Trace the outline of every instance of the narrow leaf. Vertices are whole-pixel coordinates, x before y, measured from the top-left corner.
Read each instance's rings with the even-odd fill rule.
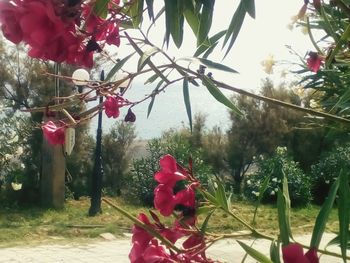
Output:
[[[186,76],[183,81],[183,96],[186,109],[187,114],[189,121],[191,133],[192,133],[193,128],[192,123],[192,116],[191,107],[189,91],[189,86],[188,79]]]
[[[209,38],[208,42],[204,42],[200,47],[199,46],[194,55],[196,57],[197,57],[203,53],[214,44],[218,42],[220,38],[224,36],[226,34],[227,30],[222,30],[210,38]]]
[[[185,18],[187,22],[191,28],[194,34],[197,36],[198,29],[199,27],[199,19],[196,13],[195,14],[194,6],[192,1],[185,0],[181,0],[181,1],[183,8],[183,13]]]
[[[183,26],[184,18],[182,13],[181,6],[178,0],[164,0],[165,10],[166,33],[166,36],[165,41],[168,46],[169,40],[169,36],[171,35],[175,44],[178,48],[181,46],[183,38]]]
[[[207,225],[208,227],[209,220],[212,215],[214,211],[213,209],[206,217],[205,220],[204,220],[202,225],[200,229],[201,233],[204,234],[206,233]]]
[[[142,20],[143,14],[143,8],[144,0],[134,0],[129,10],[129,14],[132,20],[132,21],[134,28],[138,28]]]
[[[154,0],[146,0],[147,9],[149,17],[149,19],[153,21],[154,23],[154,10],[153,8]]]
[[[217,185],[217,188],[215,194],[216,199],[220,205],[225,211],[229,211],[229,207],[228,204],[224,187],[222,182],[218,180],[216,181]]]
[[[123,66],[135,53],[133,53],[129,55],[124,58],[114,65],[112,69],[109,72],[106,78],[106,81],[109,81]]]
[[[153,96],[151,97],[151,101],[148,107],[147,115],[147,119],[148,118],[152,110],[154,103],[156,95],[159,89],[164,82],[164,80],[160,80],[156,87],[153,91]]]
[[[244,1],[247,1],[245,0],[241,0],[241,1],[238,7],[233,16],[226,34],[223,46],[227,46],[226,45],[229,39],[230,41],[230,42],[227,48],[225,55],[226,56],[232,47],[236,39],[243,24],[244,19],[246,14],[246,11],[244,5]]]
[[[339,186],[339,177],[332,185],[327,198],[322,206],[322,207],[316,219],[316,221],[314,227],[310,244],[310,247],[318,249],[319,247],[323,233],[325,229],[328,218],[333,206]]]
[[[281,240],[283,245],[288,245],[289,243],[289,232],[286,220],[285,209],[286,206],[284,198],[281,190],[280,188],[277,194],[277,205],[278,215],[279,229]]]
[[[142,70],[142,69],[145,65],[146,64],[148,59],[153,55],[159,52],[159,49],[157,47],[153,47],[149,49],[144,52],[140,58],[138,62],[138,71]]]
[[[344,262],[346,262],[347,252],[348,239],[349,223],[350,200],[350,195],[349,180],[348,173],[344,170],[342,169],[340,173],[339,191],[338,206],[339,228],[339,235],[341,252]]]
[[[199,46],[207,39],[212,23],[213,12],[214,8],[215,0],[202,0],[203,5],[202,10],[202,12],[200,18],[198,33],[197,38],[197,46]]]
[[[237,71],[229,67],[219,63],[214,62],[210,60],[203,58],[198,58],[199,61],[206,66],[210,68],[211,68],[228,72],[233,73],[238,73]]]
[[[274,240],[271,242],[270,251],[270,256],[271,260],[275,263],[280,263],[280,256],[279,249],[279,245],[278,241],[276,244],[276,240]]]
[[[243,1],[246,12],[253,18],[255,18],[255,0],[245,0]]]
[[[212,80],[207,77],[208,76],[203,76],[203,80],[202,78],[203,83],[207,88],[208,90],[215,99],[229,108],[238,115],[240,115],[241,117],[242,114],[236,106],[222,93],[212,81]]]
[[[239,244],[246,252],[247,253],[256,260],[261,263],[274,263],[270,259],[260,252],[249,246],[242,242],[237,240],[237,241]]]

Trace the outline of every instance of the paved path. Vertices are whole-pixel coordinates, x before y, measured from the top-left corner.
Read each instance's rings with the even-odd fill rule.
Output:
[[[26,246],[7,248],[0,248],[0,263],[57,263],[61,262],[68,263],[125,263],[129,262],[128,255],[131,246],[130,239],[119,239],[111,241],[100,241],[82,245],[43,245],[31,247],[24,247]],[[208,255],[213,259],[217,259],[221,261],[230,263],[241,262],[244,254],[239,245],[234,240],[229,239],[222,240],[214,244],[208,251]],[[270,242],[263,240],[259,240],[254,243],[254,248],[268,255]],[[342,260],[332,257],[322,256],[320,263],[341,263]],[[310,235],[301,237],[297,240],[307,245]],[[324,244],[332,238],[332,235],[326,233]],[[257,262],[251,258],[247,258],[246,262],[250,263]],[[336,251],[336,246],[331,249]]]

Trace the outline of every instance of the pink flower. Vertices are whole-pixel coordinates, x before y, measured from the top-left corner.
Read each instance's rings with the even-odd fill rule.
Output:
[[[154,190],[154,205],[155,207],[163,216],[167,216],[171,215],[176,205],[174,193],[173,195],[173,189],[166,185],[162,184],[159,184]]]
[[[65,129],[62,125],[62,127],[57,127],[55,123],[51,121],[50,121],[46,123],[42,126],[42,128],[44,136],[50,144],[55,145],[63,145],[65,141]]]
[[[168,254],[163,246],[159,246],[157,241],[155,239],[153,243],[155,243],[151,245],[144,251],[143,258],[147,263],[164,263],[173,262],[175,261],[171,260],[170,255]]]
[[[19,8],[8,2],[6,2],[2,1],[1,3],[0,1],[0,19],[1,29],[5,37],[12,42],[16,44],[18,44],[22,41],[23,37],[23,33],[20,26],[19,22],[20,14]]]
[[[195,206],[195,193],[194,189],[190,186],[187,186],[186,188],[176,193],[175,198],[175,200],[176,204],[180,204],[185,206],[187,207],[194,208]]]
[[[319,70],[322,63],[322,59],[318,54],[317,52],[309,52],[309,57],[307,59],[307,64],[308,68],[314,72],[317,72]]]
[[[300,244],[292,243],[288,245],[283,247],[282,248],[282,252],[284,263],[319,263],[319,259],[317,256],[317,252],[315,248],[312,248],[304,255],[302,246]]]
[[[120,113],[120,107],[124,106],[123,101],[124,103],[124,99],[120,97],[110,96],[108,96],[107,99],[104,104],[105,108],[105,112],[108,118],[112,118],[111,117],[115,118],[119,117]]]
[[[187,177],[184,173],[184,171],[179,172],[178,166],[174,157],[170,155],[164,155],[160,160],[160,171],[155,174],[155,179],[158,183],[168,185],[171,189],[175,185],[177,181],[183,180],[187,178]]]

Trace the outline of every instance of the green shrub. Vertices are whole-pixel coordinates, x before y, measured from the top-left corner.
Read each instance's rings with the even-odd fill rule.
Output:
[[[260,188],[265,179],[269,176],[269,182],[266,191],[263,193],[262,202],[269,203],[275,203],[277,199],[277,192],[281,188],[283,173],[287,176],[289,192],[292,206],[302,206],[306,205],[311,201],[310,180],[299,167],[298,163],[294,162],[291,158],[287,156],[287,149],[282,147],[277,147],[274,155],[267,159],[260,157],[256,162],[258,168],[257,172],[249,176],[246,176],[244,184],[244,191],[245,197],[252,201],[256,201],[260,193]]]
[[[322,204],[327,196],[329,191],[332,184],[337,178],[341,169],[346,169],[344,170],[350,171],[350,146],[348,145],[342,147],[336,147],[331,151],[324,154],[319,161],[319,162],[311,166],[311,187],[314,200],[317,204]]]

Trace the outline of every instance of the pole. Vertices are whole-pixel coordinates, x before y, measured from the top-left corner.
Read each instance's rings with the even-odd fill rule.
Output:
[[[96,140],[95,157],[92,177],[91,186],[91,205],[89,211],[89,216],[94,216],[102,212],[101,206],[102,186],[102,179],[103,175],[102,166],[102,110],[100,109],[98,116],[98,125],[97,129]],[[101,81],[104,81],[104,71],[102,70],[100,78]],[[100,105],[103,101],[103,96],[100,94],[99,103]]]

